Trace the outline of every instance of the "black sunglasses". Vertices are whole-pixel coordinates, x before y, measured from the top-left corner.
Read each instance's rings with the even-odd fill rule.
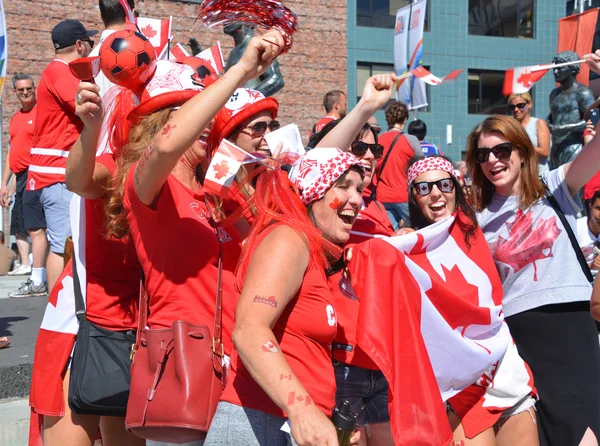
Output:
[[[383,151],[383,146],[377,143],[373,144],[368,144],[364,142],[360,141],[354,141],[351,145],[351,151],[355,156],[360,157],[364,156],[369,149],[373,155],[376,160],[382,157]]]
[[[497,145],[491,148],[475,148],[474,153],[475,160],[479,163],[484,163],[488,161],[490,153],[493,153],[496,158],[500,160],[509,158],[513,149],[513,144],[509,142],[505,142]]]
[[[434,184],[442,193],[449,193],[453,191],[455,186],[453,181],[451,177],[444,178],[434,181],[425,181],[413,183],[413,187],[416,193],[421,196],[426,196],[432,192]]]
[[[249,129],[250,129],[253,135],[265,135],[267,128],[271,131],[279,130],[280,124],[276,119],[268,123],[264,121],[256,123],[247,127]]]
[[[520,110],[524,110],[527,105],[527,103],[525,102],[523,103],[513,104],[509,104],[508,107],[511,112],[515,110],[517,108]]]

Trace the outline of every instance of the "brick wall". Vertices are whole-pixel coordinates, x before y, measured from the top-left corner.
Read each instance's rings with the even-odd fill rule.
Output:
[[[280,62],[286,86],[276,97],[280,102],[280,120],[283,124],[294,122],[298,124],[305,139],[311,127],[323,114],[321,102],[323,94],[328,90],[335,88],[346,90],[346,2],[341,0],[331,0],[325,8],[319,0],[290,0],[285,3],[298,15],[300,27],[295,39],[292,51],[281,57]],[[3,98],[3,128],[4,132],[3,155],[4,160],[7,144],[8,120],[18,108],[18,102],[14,96],[10,79],[15,72],[24,72],[32,74],[37,82],[44,68],[54,56],[50,36],[51,29],[63,19],[72,18],[80,20],[88,28],[102,30],[97,0],[10,0],[4,2],[8,30],[9,56],[7,82]],[[156,18],[166,18],[172,14],[174,41],[186,44],[190,36],[196,37],[204,49],[220,39],[226,58],[233,43],[232,39],[220,30],[201,30],[194,22],[197,3],[171,0],[136,0],[136,6],[141,16]]]

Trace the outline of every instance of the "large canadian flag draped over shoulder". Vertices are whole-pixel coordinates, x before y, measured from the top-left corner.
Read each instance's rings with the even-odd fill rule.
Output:
[[[156,50],[157,55],[161,53],[164,48],[168,44],[171,33],[172,17],[168,19],[163,20],[141,17],[137,18],[137,24],[140,30],[149,40]]]
[[[502,286],[484,236],[479,228],[468,249],[458,220],[466,217],[458,215],[411,234],[370,240],[353,248],[350,270],[353,287],[361,305],[357,331],[357,342],[383,372],[389,382],[389,409],[395,444],[404,446],[447,445],[452,437],[443,402],[476,381],[491,366],[503,357],[511,337],[501,312]]]

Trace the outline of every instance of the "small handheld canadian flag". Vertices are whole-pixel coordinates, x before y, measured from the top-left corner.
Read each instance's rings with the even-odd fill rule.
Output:
[[[212,66],[217,74],[222,73],[224,68],[224,62],[220,42],[217,41],[217,43],[209,48],[194,56],[200,58],[207,60]]]
[[[143,17],[138,17],[138,25],[143,35],[148,38],[155,49],[157,54],[160,54],[168,43],[171,35],[172,21],[172,16],[168,19],[164,20],[155,19]]]
[[[461,74],[463,70],[459,69],[452,72],[443,78],[439,78],[430,72],[422,66],[418,66],[416,69],[412,70],[412,74],[424,82],[430,85],[436,86],[447,80],[451,80],[456,78]]]
[[[503,87],[503,96],[509,96],[512,94],[521,94],[530,90],[536,82],[538,82],[549,70],[551,66],[535,65],[534,66],[518,67],[512,68],[506,71]]]
[[[205,177],[204,188],[207,193],[219,196],[226,199],[234,179],[242,164],[246,164],[256,162],[260,162],[260,159],[246,152],[234,144],[225,139],[223,139],[212,159]]]

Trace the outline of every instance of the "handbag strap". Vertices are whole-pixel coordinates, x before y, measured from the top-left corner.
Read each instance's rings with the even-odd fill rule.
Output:
[[[378,174],[377,175],[378,179],[378,183],[381,178],[385,167],[389,158],[390,155],[396,143],[399,139],[404,133],[405,132],[399,132],[392,142],[388,151],[385,156]],[[371,199],[375,201],[378,199],[376,199],[377,183],[373,188],[371,195]]]
[[[580,247],[576,237],[561,208],[553,195],[549,190],[545,180],[542,179],[546,193],[546,197],[552,207],[559,218],[566,231],[580,266],[586,278],[591,284],[594,280],[589,267]]]
[[[81,289],[79,276],[77,272],[77,260],[74,254],[71,259],[72,266],[74,293],[76,316],[79,322],[81,323],[87,320],[86,316],[86,312],[85,305],[82,294]]]

